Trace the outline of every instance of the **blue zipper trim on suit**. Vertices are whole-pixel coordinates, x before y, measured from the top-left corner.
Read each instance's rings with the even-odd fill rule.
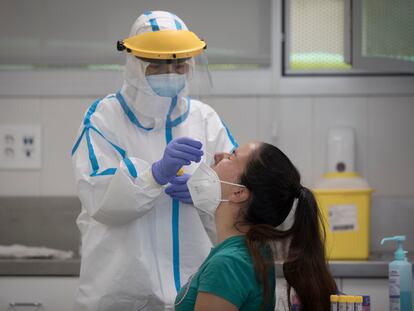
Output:
[[[71,153],[71,157],[75,153],[86,131],[90,124],[90,118],[92,115],[96,110],[97,106],[101,100],[101,98],[99,98],[91,105],[86,115],[83,123],[85,126],[82,131],[73,147]],[[107,97],[108,99],[116,97],[112,95]]]
[[[104,136],[99,130],[92,126],[91,125],[91,129],[98,133],[101,137],[105,139],[108,143],[116,149],[121,156],[123,160],[126,165],[129,172],[132,177],[137,178],[138,176],[136,169],[131,160],[127,157],[126,152],[125,150],[113,143]],[[115,169],[114,174],[116,170],[117,169]]]
[[[168,144],[172,139],[172,128],[171,123],[172,125],[171,119],[170,119],[172,111],[173,111],[177,104],[177,96],[176,96],[171,99],[171,102],[169,110],[167,114],[166,121],[166,143]]]
[[[133,164],[127,156],[125,150],[114,144],[110,141],[98,130],[94,126],[90,126],[85,131],[86,135],[87,145],[89,153],[89,156],[93,171],[90,175],[92,177],[97,176],[108,175],[112,175],[116,173],[116,168],[109,168],[102,172],[98,172],[99,170],[99,166],[93,147],[90,136],[90,130],[92,129],[108,142],[117,152],[121,155],[122,159],[126,165],[129,172],[132,177],[137,178],[138,176],[137,172]]]
[[[179,250],[179,202],[177,199],[173,199],[172,217],[172,221],[173,255],[173,263],[175,287],[178,294],[181,288],[180,277],[180,260],[179,255],[180,257]]]
[[[172,128],[177,126],[179,125],[186,120],[188,116],[190,111],[191,99],[189,96],[186,98],[187,102],[187,109],[183,114],[179,116],[175,119],[171,121],[170,118],[172,112],[175,108],[177,104],[177,96],[176,96],[172,98],[172,100],[169,111],[167,115],[166,122],[166,137],[167,145],[172,139]]]
[[[92,174],[96,173],[99,169],[99,166],[96,157],[95,152],[94,152],[90,137],[89,129],[86,130],[86,135],[87,145],[89,153],[89,158],[92,166],[93,172]]]
[[[97,133],[103,138],[121,155],[122,159],[125,163],[129,172],[132,177],[137,178],[138,176],[137,172],[133,164],[126,154],[126,151],[109,140],[97,129],[91,125],[91,118],[101,100],[102,99],[97,99],[91,106],[88,111],[86,115],[83,123],[84,127],[80,135],[72,149],[72,156],[77,150],[84,135],[86,136],[86,139],[89,157],[91,164],[93,170],[90,176],[114,175],[116,171],[116,168],[108,168],[102,172],[98,172],[99,166],[94,150],[90,135],[90,131],[91,129]],[[110,96],[106,98],[113,98],[116,96]]]
[[[182,26],[180,22],[179,21],[175,19],[175,21],[174,19],[177,30],[182,30]]]
[[[80,143],[84,135],[89,127],[90,123],[90,119],[92,115],[96,110],[97,106],[101,100],[101,98],[95,100],[88,110],[85,117],[83,122],[84,126],[84,127],[80,135],[72,149],[71,154],[73,156],[79,146]]]
[[[222,119],[221,121],[222,123],[225,128],[229,139],[233,145],[233,147],[231,151],[231,152],[235,150],[235,149],[239,147],[238,143],[235,140],[225,123],[224,123]]]
[[[93,114],[96,111],[97,107],[101,101],[103,99],[99,98],[92,104],[90,108],[89,108],[84,120],[84,125],[86,126],[90,124],[90,119]]]
[[[173,246],[173,271],[175,287],[178,294],[181,287],[180,280],[180,269],[179,246],[179,201],[173,198],[172,203],[172,240]],[[168,144],[172,139],[172,123],[170,118],[173,111],[177,104],[177,96],[172,98],[169,111],[167,115],[166,122],[166,143]]]
[[[85,133],[86,129],[86,127],[84,127],[81,134],[79,136],[76,142],[73,147],[71,152],[71,156],[73,156],[79,146],[80,143]]]
[[[137,127],[145,130],[148,131],[152,130],[154,128],[148,127],[144,127],[139,121],[128,105],[123,97],[119,92],[116,93],[116,98],[117,98],[123,110],[128,117],[131,122],[137,126]]]
[[[190,106],[191,100],[189,96],[185,99],[187,99],[187,110],[181,115],[172,121],[170,121],[171,127],[173,127],[177,126],[183,122],[188,117],[190,110]]]
[[[92,177],[99,176],[114,175],[117,169],[115,168],[109,168],[105,170],[106,171],[93,173],[90,175]]]
[[[174,19],[174,22],[177,30],[182,30],[182,24],[177,20],[179,19],[174,13],[170,13]]]
[[[152,30],[153,32],[158,31],[160,30],[159,26],[155,18],[151,18],[150,20],[149,18],[150,25],[151,23]]]
[[[175,18],[174,19],[175,25],[177,30],[182,30],[182,26],[180,22]],[[177,17],[175,15],[172,16]]]

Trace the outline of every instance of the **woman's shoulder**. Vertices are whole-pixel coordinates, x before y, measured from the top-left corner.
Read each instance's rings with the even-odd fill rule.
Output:
[[[234,245],[228,245],[210,257],[206,264],[201,269],[198,280],[198,291],[207,292],[220,297],[230,302],[238,308],[241,308],[242,305],[255,305],[253,309],[257,310],[261,300],[261,287],[257,282],[253,264],[246,247],[241,243]]]
[[[224,269],[242,270],[246,272],[250,270],[250,271],[254,272],[254,268],[252,260],[245,243],[238,243],[236,244],[226,246],[228,247],[223,248],[211,257],[208,263],[208,266],[216,268],[222,267]]]

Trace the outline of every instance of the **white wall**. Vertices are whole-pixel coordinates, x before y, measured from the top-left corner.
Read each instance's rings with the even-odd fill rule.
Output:
[[[5,196],[43,196],[50,195],[54,196],[65,195],[75,195],[75,189],[73,178],[70,155],[70,151],[85,110],[93,102],[92,98],[14,98],[0,98],[0,122],[8,124],[13,123],[21,124],[28,123],[34,123],[41,124],[42,128],[43,141],[42,148],[42,170],[0,170],[0,195]]]
[[[354,127],[356,132],[356,168],[365,177],[375,189],[376,196],[407,197],[414,197],[414,188],[412,184],[414,173],[414,96],[406,97],[355,97],[351,96],[333,97],[318,97],[312,96],[292,97],[286,96],[235,97],[212,97],[203,99],[216,109],[228,126],[240,144],[252,140],[262,140],[276,144],[289,155],[302,173],[305,185],[312,186],[313,182],[324,173],[326,162],[326,141],[327,129],[332,126],[344,125]],[[43,133],[43,166],[41,170],[23,171],[14,170],[0,171],[0,195],[43,196],[76,195],[70,159],[70,152],[85,110],[94,101],[94,97],[80,98],[0,98],[0,123],[38,123],[42,125]],[[276,137],[272,137],[272,127],[276,126]]]
[[[214,98],[212,104],[226,122],[241,143],[254,139],[264,140],[274,143],[287,153],[302,172],[305,184],[311,186],[315,180],[325,172],[326,162],[326,145],[327,129],[332,126],[352,126],[356,132],[356,169],[365,177],[375,189],[377,195],[390,196],[414,196],[414,189],[412,185],[414,150],[414,97],[344,97],[264,97],[242,98]],[[272,121],[277,123],[277,137],[273,140],[270,131]]]
[[[324,173],[326,165],[326,143],[327,129],[332,126],[353,126],[356,132],[356,168],[369,182],[375,190],[373,203],[371,240],[372,250],[382,249],[379,245],[379,238],[384,234],[405,234],[413,240],[414,230],[408,220],[413,219],[414,207],[414,187],[412,181],[414,174],[414,87],[414,76],[398,77],[385,76],[321,77],[281,77],[281,25],[278,18],[281,8],[281,0],[272,0],[272,41],[272,68],[231,72],[212,72],[216,96],[203,99],[217,110],[240,143],[252,140],[261,140],[274,143],[287,153],[302,173],[304,185],[310,186]],[[108,70],[94,71],[74,69],[67,70],[0,71],[0,123],[37,123],[43,126],[43,166],[41,170],[23,171],[0,171],[0,196],[76,196],[70,157],[70,152],[85,110],[98,97],[104,96],[107,91],[114,91],[122,82],[122,73]],[[225,15],[227,22],[237,25],[240,15]],[[411,240],[405,245],[414,249],[414,244]],[[223,39],[228,40],[228,32],[222,32]],[[250,14],[251,10],[246,9],[245,14]],[[131,18],[137,14],[130,11]],[[107,38],[114,38],[110,32]]]

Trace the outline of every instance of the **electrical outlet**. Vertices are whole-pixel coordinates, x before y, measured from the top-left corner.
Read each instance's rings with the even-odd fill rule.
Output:
[[[33,124],[0,124],[0,169],[41,169],[41,126]]]

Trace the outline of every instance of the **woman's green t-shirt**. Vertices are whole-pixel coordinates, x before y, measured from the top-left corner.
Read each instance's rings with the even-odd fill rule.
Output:
[[[206,292],[222,298],[236,306],[240,311],[260,310],[263,297],[263,288],[257,280],[253,263],[246,244],[245,235],[230,237],[212,249],[209,255],[197,272],[189,280],[187,284],[182,287],[175,300],[175,311],[187,311],[194,310],[196,300],[198,292]],[[274,310],[275,277],[273,265],[269,272],[269,281],[271,296],[269,302],[264,310]]]

